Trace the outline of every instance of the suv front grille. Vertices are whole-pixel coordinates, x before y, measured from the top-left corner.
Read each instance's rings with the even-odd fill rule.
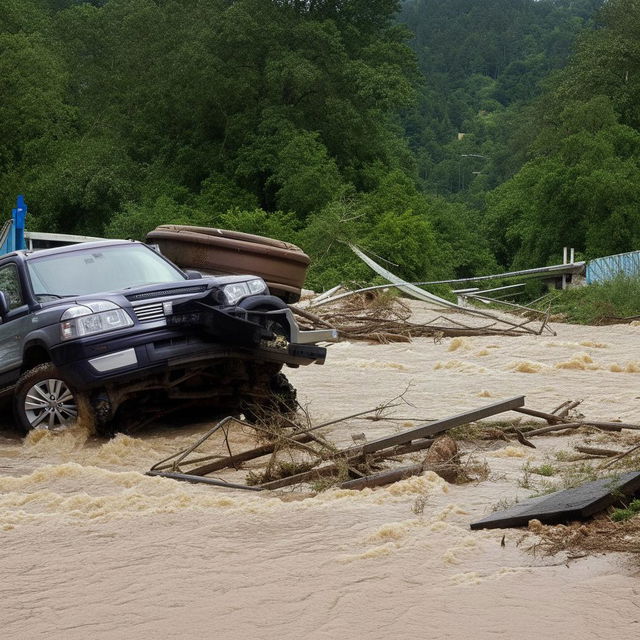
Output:
[[[165,319],[165,315],[163,305],[163,303],[154,303],[139,305],[134,307],[134,312],[139,322],[143,323],[156,321]]]
[[[126,296],[129,301],[134,301],[145,300],[155,298],[181,295],[199,293],[204,291],[207,289],[207,285],[196,285],[198,286],[193,286],[160,290],[149,292],[133,294]]]

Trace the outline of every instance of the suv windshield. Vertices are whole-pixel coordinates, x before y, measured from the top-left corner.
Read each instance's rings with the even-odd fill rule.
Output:
[[[31,257],[27,263],[34,294],[40,297],[57,297],[74,296],[114,291],[158,283],[167,283],[185,281],[184,275],[152,250],[140,244],[94,247],[84,250],[78,249],[62,253]]]

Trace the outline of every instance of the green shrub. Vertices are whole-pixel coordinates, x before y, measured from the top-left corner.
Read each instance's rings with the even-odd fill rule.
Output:
[[[640,315],[640,276],[631,276],[621,275],[609,281],[567,290],[560,293],[554,300],[551,307],[551,312],[555,314],[564,314],[569,322],[584,324],[600,324],[605,323],[612,318],[623,318]]]

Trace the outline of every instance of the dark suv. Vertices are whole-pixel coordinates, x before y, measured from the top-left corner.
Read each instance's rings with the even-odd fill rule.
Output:
[[[324,362],[326,350],[312,343],[335,338],[330,331],[301,332],[288,305],[270,294],[263,280],[254,276],[202,276],[195,272],[184,272],[151,248],[141,243],[116,240],[82,244],[35,252],[19,251],[0,257],[0,398],[11,399],[16,420],[25,431],[36,427],[57,428],[77,419],[105,428],[127,406],[136,413],[174,401],[214,404],[218,408],[239,411],[246,402],[258,403],[290,387],[279,372],[284,364],[294,367]]]

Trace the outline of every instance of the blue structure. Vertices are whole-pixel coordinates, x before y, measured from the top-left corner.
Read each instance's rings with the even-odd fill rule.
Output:
[[[0,255],[14,251],[26,248],[25,239],[25,225],[28,208],[22,195],[18,195],[16,206],[12,211],[12,217],[0,229]]]
[[[610,280],[621,274],[629,276],[640,276],[640,251],[634,251],[595,259],[587,262],[586,276],[587,284],[600,283]]]

